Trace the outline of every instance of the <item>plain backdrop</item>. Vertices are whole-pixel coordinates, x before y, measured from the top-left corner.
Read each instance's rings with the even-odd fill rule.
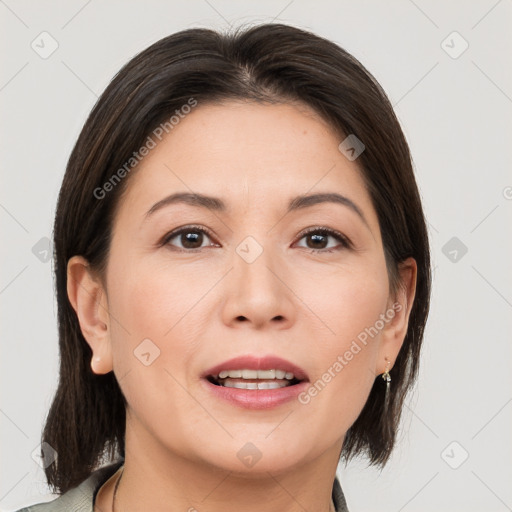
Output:
[[[1,455],[0,507],[5,511],[48,499],[43,472],[31,455],[39,446],[42,424],[56,386],[58,357],[52,260],[47,253],[57,196],[68,156],[90,109],[111,78],[133,55],[168,34],[190,27],[226,28],[244,23],[281,22],[312,30],[346,48],[374,74],[391,99],[409,143],[429,225],[434,272],[432,307],[425,338],[419,382],[406,404],[399,443],[390,463],[381,471],[366,467],[364,459],[337,469],[351,511],[512,511],[512,390],[511,383],[512,275],[511,268],[512,152],[512,4],[511,0],[441,1],[407,0],[347,2],[290,0],[237,2],[224,0],[160,1],[46,1],[0,0],[1,73],[0,78],[2,176],[0,198],[1,245],[0,290],[1,314],[0,403]]]

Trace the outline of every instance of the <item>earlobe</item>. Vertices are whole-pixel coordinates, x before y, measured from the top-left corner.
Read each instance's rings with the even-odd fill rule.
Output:
[[[67,270],[67,291],[70,302],[77,315],[81,331],[92,351],[91,368],[95,374],[104,374],[110,372],[113,366],[109,325],[108,306],[104,289],[99,277],[92,272],[86,259],[81,256],[74,256],[68,261]]]
[[[388,305],[388,311],[393,311],[392,316],[382,333],[382,337],[379,357],[377,365],[377,374],[381,374],[385,372],[386,361],[389,360],[394,363],[403,344],[407,333],[410,315],[415,296],[417,275],[417,263],[411,256],[399,264],[400,283],[397,291],[394,297],[390,297],[390,302]]]
[[[110,372],[113,368],[111,352],[112,351],[108,350],[102,355],[93,355],[90,366],[93,373],[98,374],[105,374]]]

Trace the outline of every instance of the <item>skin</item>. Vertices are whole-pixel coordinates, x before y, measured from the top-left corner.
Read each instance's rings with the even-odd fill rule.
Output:
[[[154,510],[261,511],[295,511],[326,512],[330,507],[332,486],[345,433],[359,415],[376,377],[394,363],[405,336],[416,283],[416,262],[409,258],[400,269],[403,286],[396,296],[391,295],[378,220],[358,167],[337,149],[341,140],[330,127],[306,106],[287,104],[273,105],[231,101],[221,105],[199,105],[151,151],[132,174],[116,215],[106,275],[99,278],[79,255],[68,262],[68,294],[93,355],[91,366],[97,375],[113,371],[128,402],[125,469],[116,500],[116,509],[124,512]],[[319,379],[365,328],[370,327],[397,302],[403,307],[307,405],[293,401],[267,411],[245,410],[213,397],[202,384],[198,375],[214,365],[241,354],[278,355],[304,368],[312,383]],[[173,204],[145,217],[151,206],[173,192],[193,192],[221,197],[229,207],[225,213],[183,204]],[[347,206],[327,202],[285,214],[290,198],[317,192],[336,192],[350,198],[363,213],[366,223]],[[203,226],[211,231],[193,246],[183,235],[172,238],[167,245],[158,246],[166,234],[188,224]],[[336,229],[352,242],[350,249],[331,236],[316,242],[302,230],[314,226]],[[160,349],[160,355],[147,367],[134,355],[134,350],[147,337]],[[235,248],[249,235],[264,249],[252,264],[240,257]],[[94,510],[110,511],[116,474],[99,490]],[[242,464],[236,453],[249,441],[263,454],[251,469]]]

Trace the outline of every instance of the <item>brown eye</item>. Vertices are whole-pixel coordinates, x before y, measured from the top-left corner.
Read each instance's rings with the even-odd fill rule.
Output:
[[[185,227],[173,232],[166,236],[163,245],[170,245],[182,250],[193,250],[214,245],[213,243],[207,244],[205,247],[203,244],[206,239],[211,239],[208,233],[204,228],[196,227]],[[176,238],[178,245],[170,242]]]
[[[310,249],[314,252],[332,252],[335,250],[339,250],[350,247],[350,243],[347,238],[338,232],[327,228],[314,228],[302,233],[300,240],[305,239],[307,240],[306,244],[306,248]],[[336,240],[340,243],[337,246],[336,244],[329,246],[329,237]]]
[[[309,248],[318,249],[325,249],[328,242],[329,235],[321,234],[317,233],[315,234],[308,235],[307,234],[306,239],[310,241],[313,246],[311,248],[309,243],[308,245]]]

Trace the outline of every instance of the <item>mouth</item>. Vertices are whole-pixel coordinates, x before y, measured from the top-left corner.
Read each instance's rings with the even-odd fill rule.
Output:
[[[216,365],[202,373],[201,379],[204,384],[206,392],[217,399],[238,408],[253,410],[270,410],[294,401],[309,385],[309,378],[305,371],[297,365],[277,356],[259,356],[247,355],[237,357]]]
[[[249,369],[237,369],[235,370],[223,370],[216,374],[207,375],[206,378],[209,382],[217,386],[240,389],[255,390],[270,390],[293,386],[300,383],[305,379],[298,379],[293,372],[288,372],[281,369],[255,370]]]

